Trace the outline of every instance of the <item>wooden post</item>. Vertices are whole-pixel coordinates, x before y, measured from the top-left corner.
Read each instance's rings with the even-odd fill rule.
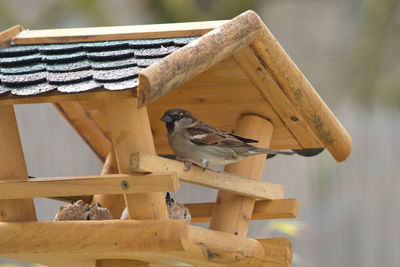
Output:
[[[231,233],[243,237],[247,235],[249,225],[255,203],[255,199],[234,194],[229,192],[219,191],[218,194],[215,207],[214,207],[209,229]],[[270,143],[273,131],[273,125],[268,121],[260,117],[252,115],[240,116],[235,132],[235,134],[248,138],[258,140],[257,146],[261,147],[268,148]],[[225,167],[225,171],[240,175],[246,177],[260,180],[264,166],[265,160],[265,154],[249,157],[240,162],[228,165]]]
[[[146,107],[139,109],[137,107],[137,98],[114,100],[106,102],[106,107],[109,119],[110,129],[119,171],[121,173],[130,173],[130,154],[133,152],[143,152],[155,154],[155,149]],[[153,193],[149,194],[125,194],[125,201],[130,219],[168,219],[168,214],[163,193]]]
[[[124,197],[122,194],[118,195],[114,194],[108,194],[106,195],[94,195],[92,201],[94,203],[100,203],[104,207],[109,209],[114,219],[118,219],[120,218],[125,207]],[[118,173],[118,168],[114,151],[113,147],[112,149],[107,157],[105,162],[101,173],[102,175],[109,174],[113,174]]]
[[[137,98],[130,98],[132,99],[112,100],[106,101],[106,106],[115,154],[118,167],[119,173],[130,173],[130,154],[133,152],[143,152],[155,154],[155,148],[152,135],[146,107],[139,109],[137,107]],[[169,219],[163,192],[162,193],[151,193],[149,194],[124,194],[125,201],[130,219]],[[144,262],[132,262],[122,260],[116,265],[114,260],[98,260],[95,265],[104,267],[108,266],[150,266]],[[119,203],[120,199],[114,199]]]
[[[19,179],[28,179],[28,176],[26,167],[24,157],[14,110],[12,105],[0,105],[0,120],[1,124],[0,129],[0,180]],[[32,199],[20,199],[18,200],[0,200],[0,221],[35,221],[36,217],[34,205]]]

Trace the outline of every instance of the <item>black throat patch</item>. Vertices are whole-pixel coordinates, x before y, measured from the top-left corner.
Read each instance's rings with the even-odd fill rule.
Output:
[[[166,125],[166,129],[167,127],[168,134],[172,134],[173,130],[174,130],[175,124],[174,122],[167,122]]]

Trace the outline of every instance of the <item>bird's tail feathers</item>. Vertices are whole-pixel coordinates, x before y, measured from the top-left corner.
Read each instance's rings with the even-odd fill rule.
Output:
[[[262,153],[271,154],[277,154],[288,155],[292,155],[296,153],[292,151],[275,150],[263,148],[256,148],[249,151],[252,154],[264,154]]]

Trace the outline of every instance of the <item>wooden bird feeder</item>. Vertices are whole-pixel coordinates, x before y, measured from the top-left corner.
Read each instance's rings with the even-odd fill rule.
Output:
[[[258,155],[227,166],[224,173],[211,170],[203,171],[195,165],[190,172],[184,172],[184,163],[156,156],[162,154],[172,154],[167,142],[165,130],[160,118],[165,111],[172,108],[182,108],[188,110],[204,121],[219,128],[245,137],[259,140],[259,146],[277,149],[291,149],[306,155],[326,148],[338,162],[343,161],[351,154],[351,137],[260,19],[256,13],[248,11],[230,20],[205,22],[134,26],[48,30],[25,30],[19,25],[0,33],[0,123],[0,256],[53,266],[290,266],[292,257],[291,243],[285,238],[270,238],[252,239],[246,237],[250,220],[285,218],[296,218],[300,203],[295,199],[285,199],[283,186],[260,181],[266,155]],[[28,103],[52,103],[104,163],[102,175],[74,177],[28,178],[13,105]],[[130,220],[37,222],[32,197],[61,197],[71,199],[70,196],[82,196],[109,208],[114,218],[119,218],[126,204]],[[178,190],[180,180],[220,190],[215,203],[186,204],[192,215],[192,222],[210,222],[210,230],[193,226],[185,220],[169,220],[164,197],[164,192]]]

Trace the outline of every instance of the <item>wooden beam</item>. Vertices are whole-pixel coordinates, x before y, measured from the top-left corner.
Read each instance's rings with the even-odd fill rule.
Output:
[[[47,259],[58,255],[64,262],[69,258],[77,262],[91,262],[88,260],[111,259],[123,259],[147,262],[167,261],[172,260],[197,266],[262,266],[265,256],[264,248],[261,243],[254,239],[240,237],[229,234],[188,225],[187,220],[151,220],[139,221],[129,220],[125,221],[116,220],[112,221],[74,221],[22,223],[0,223],[0,256],[26,260],[38,263],[46,262]]]
[[[40,222],[0,223],[0,236],[2,241],[0,245],[0,254],[18,254],[31,253],[54,254],[67,254],[72,253],[93,254],[100,258],[104,255],[120,255],[131,252],[142,252],[147,251],[162,252],[178,250],[184,250],[184,245],[183,241],[188,235],[188,222],[184,220],[166,220],[162,221],[154,220],[139,221],[129,220],[125,221],[119,220],[109,220],[105,221],[72,221],[50,222]]]
[[[271,76],[269,72],[252,51],[250,47],[246,47],[235,53],[234,57],[244,72],[245,72],[252,83],[261,93],[267,102],[271,104],[275,111],[299,143],[304,148],[321,148],[323,146],[299,113],[290,102]]]
[[[226,21],[208,21],[204,22],[172,23],[159,24],[142,25],[103,27],[77,28],[56,29],[48,30],[36,30],[24,31],[20,33],[12,39],[15,44],[29,44],[52,43],[61,43],[82,42],[101,41],[154,38],[182,37],[189,36],[199,36],[204,34],[213,29],[221,25]]]
[[[103,194],[139,194],[151,192],[161,192],[174,191],[179,188],[179,181],[175,173],[166,173],[162,174],[130,175],[122,174],[100,175],[72,177],[60,177],[34,178],[27,180],[0,180],[0,199],[14,199],[63,196]]]
[[[219,191],[217,197],[216,204],[213,210],[212,216],[209,227],[209,229],[227,232],[233,234],[244,237],[247,235],[249,225],[255,203],[255,198],[246,197],[231,192]],[[268,121],[260,117],[252,115],[246,115],[239,118],[235,134],[251,139],[258,140],[257,146],[267,148],[269,147],[273,131],[273,125]],[[265,161],[265,153],[247,158],[237,163],[227,165],[224,171],[247,177],[252,181],[260,183]]]
[[[254,198],[267,199],[279,199],[283,198],[284,194],[283,186],[255,180],[224,172],[215,171],[210,169],[203,171],[203,168],[193,165],[190,171],[184,171],[185,167],[183,162],[168,159],[143,153],[133,153],[131,156],[131,170],[134,172],[152,172],[169,171],[176,172],[180,180],[186,182],[226,191]],[[261,156],[265,159],[265,155]]]
[[[111,149],[112,145],[110,140],[108,137],[90,116],[86,111],[80,102],[71,101],[67,102],[54,103],[54,105],[61,115],[65,118],[81,137],[89,146],[92,150],[99,158],[103,162],[104,162]]]
[[[8,47],[10,44],[10,40],[16,35],[20,32],[24,30],[24,28],[23,27],[19,25],[16,25],[4,31],[0,32],[0,48],[3,47]]]
[[[265,239],[257,239],[263,246],[265,250],[265,256],[264,260],[263,267],[290,267],[292,262],[293,254],[292,250],[292,246],[288,238],[267,238]]]
[[[275,200],[257,200],[254,207],[251,219],[254,220],[276,219],[289,218],[296,218],[298,214],[300,203],[297,199],[277,199]],[[211,218],[212,212],[215,204],[216,203],[212,202],[207,203],[188,203],[183,205],[190,210],[191,218],[191,222],[194,223],[205,222],[209,222]]]
[[[352,147],[352,142],[351,137],[326,104],[321,98],[306,78],[266,26],[262,23],[262,30],[256,41],[252,44],[256,54],[268,68],[276,82],[292,104],[298,111],[314,133],[319,138],[321,142],[330,152],[337,161],[343,161],[350,155]]]
[[[23,96],[23,97],[10,94],[0,97],[0,105],[13,104],[23,104],[46,103],[54,103],[68,101],[77,101],[108,100],[121,99],[133,97],[136,97],[136,89],[133,89],[114,91],[102,89],[98,89],[85,92],[66,94],[55,90],[51,92],[40,94],[33,96]]]
[[[13,105],[0,105],[0,120],[1,124],[0,131],[0,181],[7,179],[11,179],[15,181],[21,180],[25,182],[28,178],[24,157],[14,110]],[[20,199],[18,200],[0,200],[0,221],[35,221],[36,219],[34,204],[32,199]]]
[[[104,207],[108,208],[112,214],[113,218],[120,218],[125,207],[124,194],[103,194],[101,195],[94,195],[92,199],[93,203],[100,203]],[[112,174],[118,173],[118,168],[114,151],[113,147],[109,153],[104,164],[101,174],[103,175]]]
[[[130,153],[137,151],[155,154],[155,149],[146,108],[138,109],[136,98],[122,100],[106,101],[106,106],[112,137],[113,144],[117,161],[118,167],[120,173],[130,173]],[[152,193],[150,194],[124,194],[129,216],[132,219],[168,219],[168,214],[163,193]]]
[[[246,12],[226,22],[219,27],[180,49],[178,53],[174,53],[162,59],[143,70],[139,74],[139,83],[138,90],[139,106],[148,105],[158,98],[224,59],[231,55],[241,48],[246,46],[253,42],[261,29],[260,18],[253,12]]]

